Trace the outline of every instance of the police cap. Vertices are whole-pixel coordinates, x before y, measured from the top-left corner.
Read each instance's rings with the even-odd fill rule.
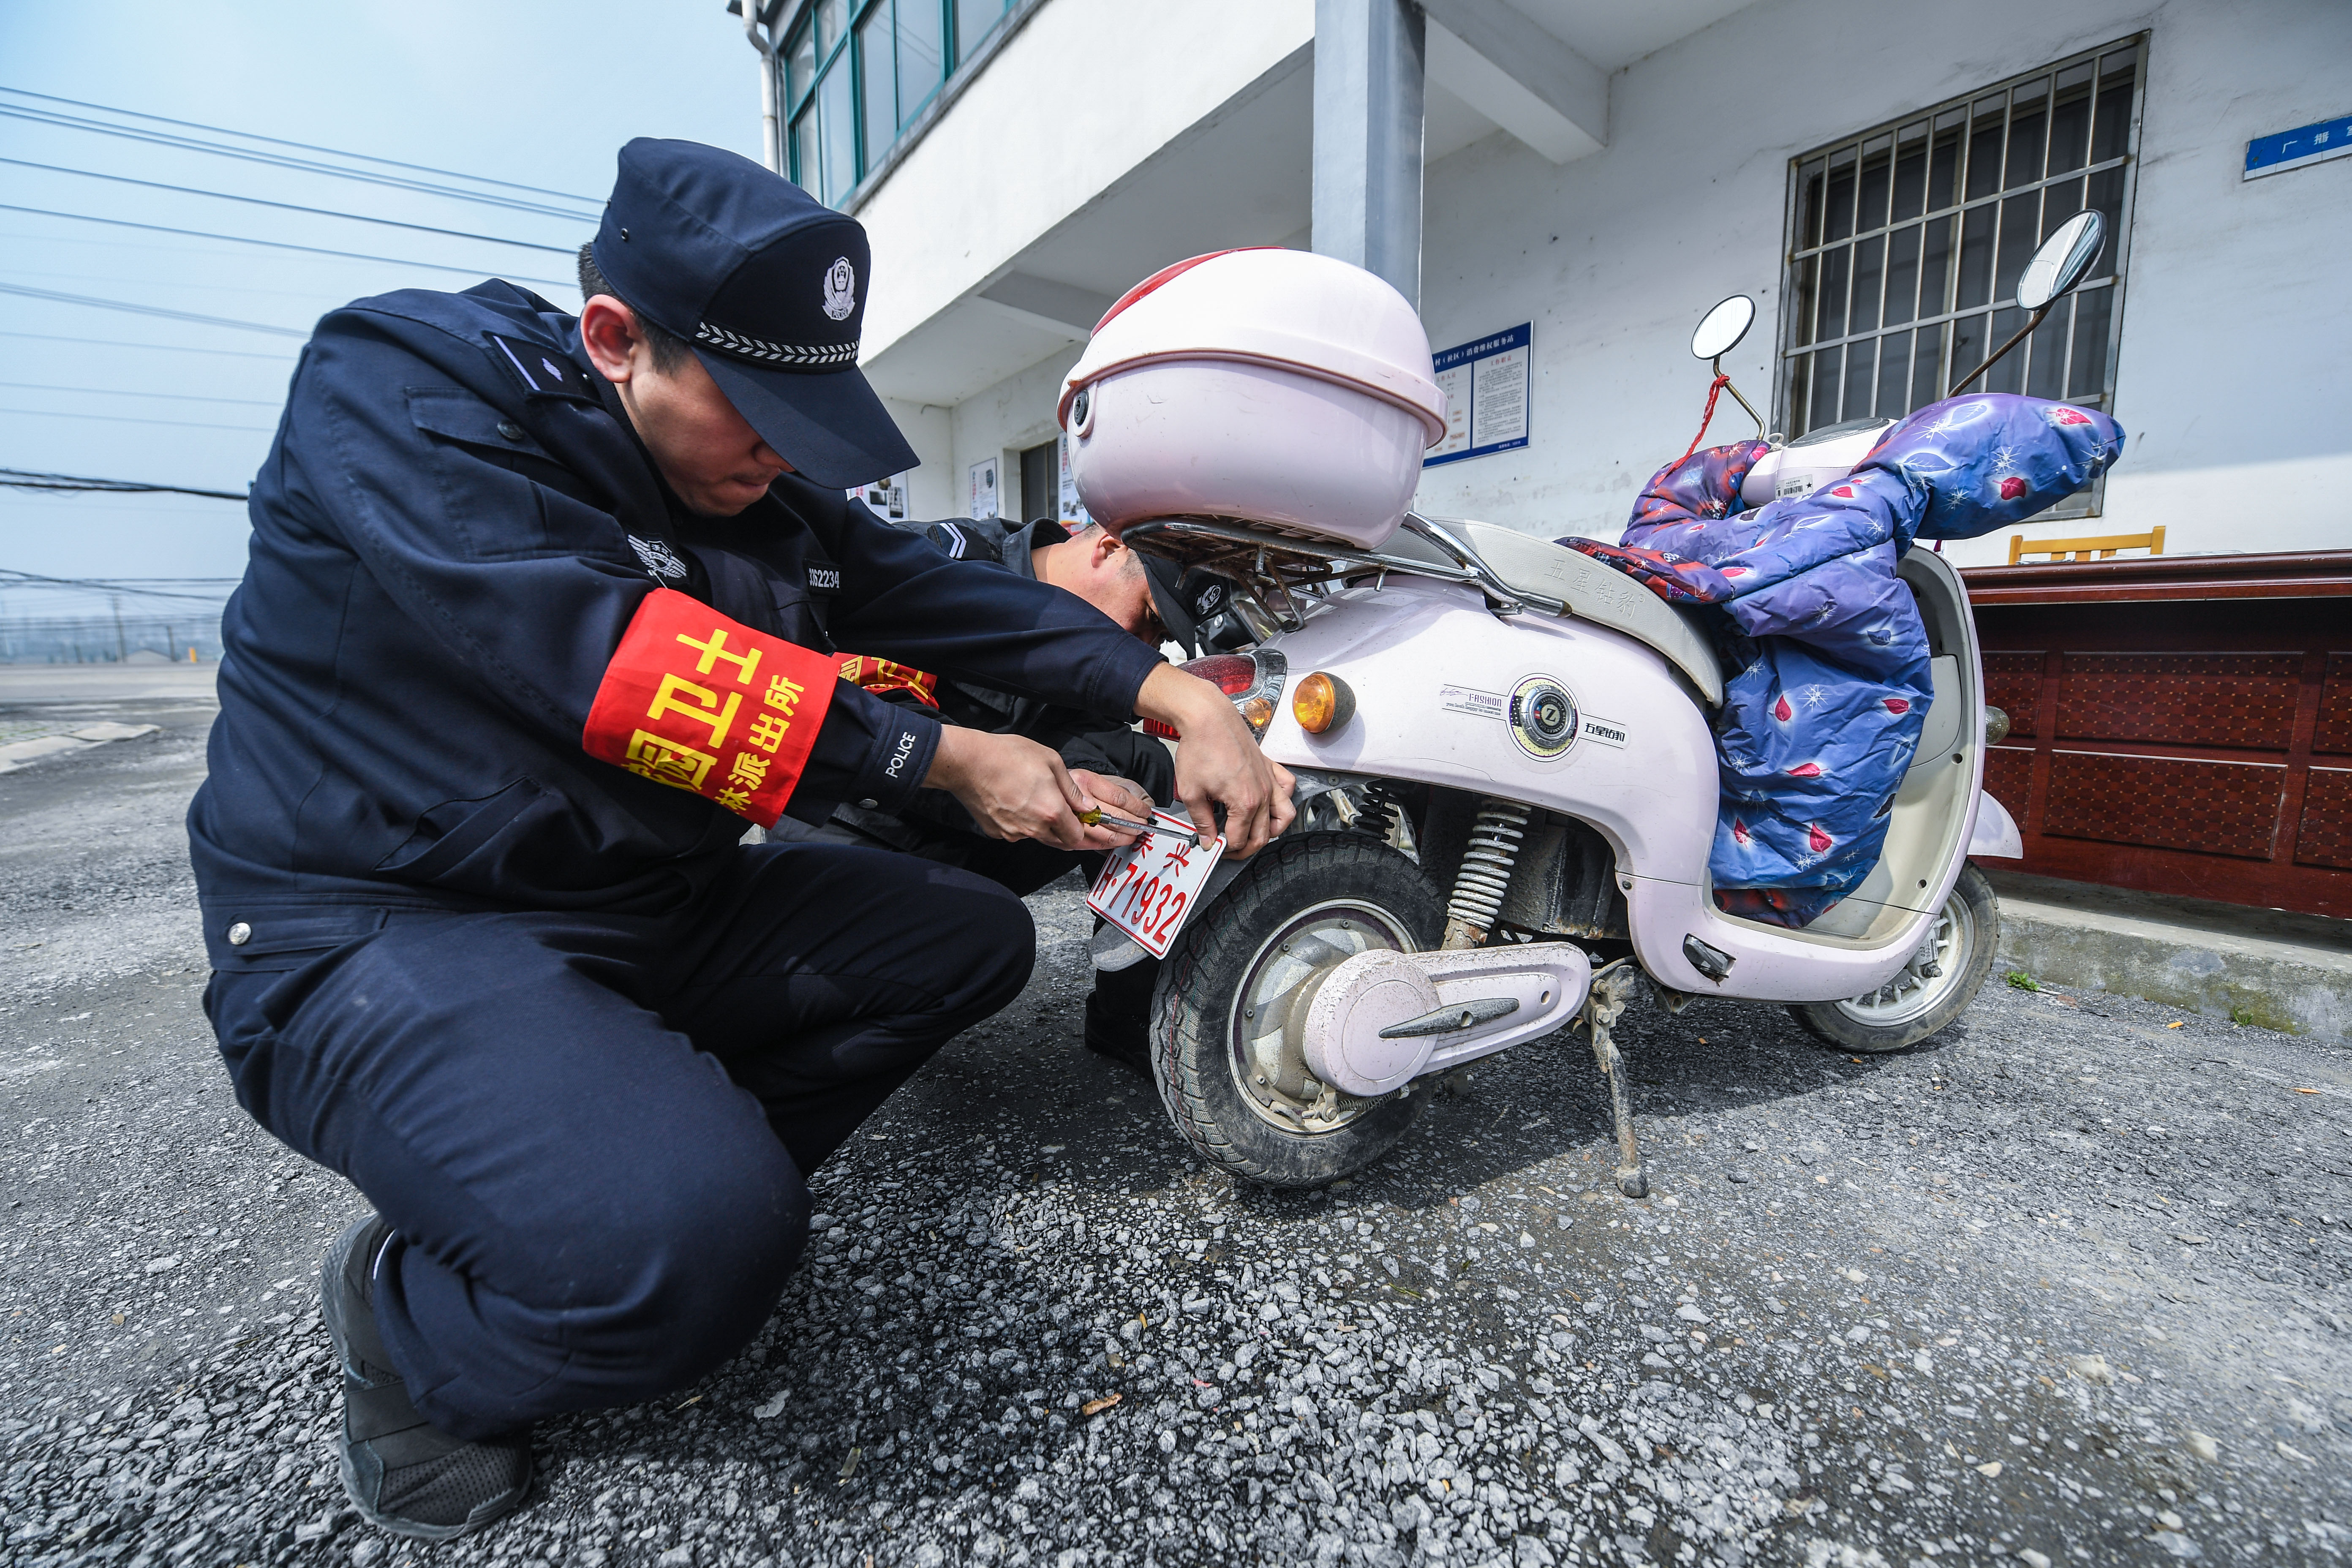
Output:
[[[1229,606],[1231,586],[1225,580],[1201,569],[1184,570],[1167,559],[1137,552],[1145,571],[1156,613],[1171,638],[1191,656],[1199,653],[1200,627],[1222,615]]]
[[[627,305],[688,343],[724,395],[770,447],[813,483],[845,489],[914,467],[919,460],[856,365],[871,266],[866,237],[860,223],[823,205],[783,177],[735,153],[685,141],[638,138],[620,150],[616,180],[592,251],[596,267]]]

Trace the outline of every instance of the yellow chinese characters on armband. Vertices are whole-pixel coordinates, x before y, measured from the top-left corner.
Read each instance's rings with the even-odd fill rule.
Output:
[[[684,594],[658,588],[646,597],[624,635],[596,694],[583,736],[584,751],[647,779],[699,795],[762,826],[773,826],[800,779],[833,699],[836,659],[742,626]]]
[[[848,655],[841,659],[839,678],[885,699],[898,692],[906,692],[929,708],[938,708],[936,676],[893,661],[863,656]]]

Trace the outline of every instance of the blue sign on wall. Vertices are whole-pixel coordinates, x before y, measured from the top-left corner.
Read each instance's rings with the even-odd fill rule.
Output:
[[[2242,179],[2250,180],[2352,153],[2352,116],[2345,116],[2250,141]]]
[[[1525,323],[1433,354],[1434,377],[1448,399],[1446,436],[1424,457],[1424,467],[1436,466],[1528,445],[1528,396],[1531,365],[1531,323]]]

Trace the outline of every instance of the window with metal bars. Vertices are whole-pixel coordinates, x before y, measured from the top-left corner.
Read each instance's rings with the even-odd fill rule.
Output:
[[[784,87],[789,176],[819,200],[836,206],[877,167],[893,144],[1005,16],[1011,0],[816,0],[805,7],[786,38]]]
[[[1940,398],[2026,320],[2013,300],[2020,274],[2040,242],[2075,212],[2096,207],[2107,222],[2107,245],[2091,277],[1979,383],[1990,389],[2111,406],[2145,58],[2143,37],[2094,50],[1871,130],[1791,161],[1788,262],[1779,401],[1781,427],[1792,437],[1848,419],[1901,416]],[[2080,494],[2053,515],[2084,515],[2096,510],[2096,491]]]

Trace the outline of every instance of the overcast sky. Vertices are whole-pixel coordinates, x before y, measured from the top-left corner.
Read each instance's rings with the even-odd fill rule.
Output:
[[[757,59],[721,0],[194,0],[128,10],[76,0],[0,0],[0,467],[243,491],[264,458],[295,354],[310,323],[337,303],[403,286],[460,289],[501,275],[576,309],[569,256],[21,166],[33,163],[571,249],[590,237],[620,144],[637,134],[688,138],[760,156]],[[247,527],[241,505],[187,498],[34,494],[0,489],[0,566],[64,577],[236,576],[244,569]],[[24,115],[78,116],[147,132],[218,139],[210,132],[108,116],[29,92],[450,170],[586,198],[578,201],[485,186],[484,194],[564,209],[558,216],[400,190],[45,123]],[[350,260],[28,214],[24,207],[393,258]],[[0,587],[0,616],[80,612],[89,600]],[[280,329],[275,333],[32,297],[16,290],[45,290]],[[256,152],[312,158],[297,149],[238,143]]]

